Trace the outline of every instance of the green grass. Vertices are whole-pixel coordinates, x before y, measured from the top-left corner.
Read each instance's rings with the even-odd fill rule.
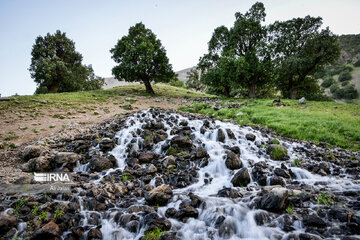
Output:
[[[165,231],[163,231],[159,228],[155,228],[155,229],[151,231],[147,231],[145,234],[144,239],[147,240],[159,240],[161,237],[162,236],[167,232]]]
[[[328,206],[333,204],[334,202],[334,201],[331,195],[329,195],[326,191],[325,193],[319,194],[317,198],[318,205],[319,204],[327,205]]]
[[[360,150],[360,105],[330,102],[322,102],[308,101],[306,105],[299,105],[297,100],[281,100],[289,106],[276,107],[272,105],[272,99],[257,99],[255,100],[238,100],[243,105],[239,108],[221,109],[217,111],[205,104],[195,104],[189,107],[181,107],[180,110],[185,111],[211,115],[219,119],[232,119],[241,125],[264,126],[278,133],[283,136],[304,140],[317,142],[326,142],[332,145],[357,151]]]

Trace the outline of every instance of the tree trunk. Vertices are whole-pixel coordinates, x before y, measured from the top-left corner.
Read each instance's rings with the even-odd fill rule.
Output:
[[[229,86],[225,86],[224,88],[225,96],[229,98],[230,96],[230,92],[231,90]]]
[[[151,95],[154,95],[155,94],[154,90],[153,90],[151,85],[150,82],[151,81],[144,81],[145,86],[146,88],[146,92]]]
[[[54,83],[54,84],[46,88],[48,88],[48,93],[57,93],[59,86],[59,84],[58,83]]]
[[[298,90],[297,88],[293,88],[292,90],[291,88],[290,97],[292,99],[296,99]]]
[[[256,85],[254,84],[253,83],[250,87],[249,98],[255,98],[256,96]]]

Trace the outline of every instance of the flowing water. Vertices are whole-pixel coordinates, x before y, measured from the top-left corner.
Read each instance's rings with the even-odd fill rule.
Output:
[[[180,239],[290,239],[297,239],[295,235],[304,231],[304,226],[300,220],[292,223],[295,230],[290,233],[295,238],[290,238],[290,234],[282,231],[280,227],[281,221],[276,224],[277,220],[272,221],[273,224],[260,226],[256,224],[255,215],[265,211],[251,207],[255,195],[262,189],[252,180],[246,188],[239,188],[244,196],[236,199],[217,197],[217,192],[225,187],[232,187],[231,179],[236,171],[229,170],[225,165],[226,147],[239,146],[241,150],[241,159],[244,167],[248,168],[250,173],[255,162],[265,161],[269,166],[280,167],[283,162],[294,174],[300,190],[302,184],[310,185],[315,188],[324,189],[328,192],[344,191],[345,190],[360,191],[360,186],[344,173],[339,176],[322,176],[313,174],[306,170],[292,165],[294,159],[303,159],[307,156],[293,150],[301,143],[280,141],[281,145],[286,146],[290,158],[287,162],[270,160],[269,156],[258,142],[268,142],[268,138],[263,136],[261,132],[248,127],[241,127],[231,123],[218,121],[210,122],[210,127],[202,134],[199,129],[203,126],[203,120],[191,119],[173,112],[161,117],[155,116],[148,110],[129,117],[124,128],[115,135],[119,138],[118,143],[111,153],[116,157],[118,169],[123,170],[126,166],[127,150],[129,143],[133,143],[133,148],[140,148],[142,138],[133,134],[137,129],[141,129],[145,119],[162,121],[167,129],[168,139],[172,138],[171,132],[172,126],[183,120],[187,122],[193,133],[192,140],[195,145],[202,145],[210,156],[208,166],[198,169],[198,181],[190,186],[175,189],[173,198],[167,206],[159,207],[157,213],[165,217],[165,211],[170,207],[179,208],[181,201],[188,198],[188,193],[192,192],[202,198],[206,204],[206,207],[198,208],[199,214],[198,218],[191,218],[185,223],[169,217],[172,225],[171,231],[175,231]],[[138,229],[135,234],[118,225],[114,220],[114,212],[125,210],[120,208],[115,208],[102,212],[88,211],[81,200],[81,196],[78,196],[81,207],[81,213],[84,217],[83,226],[91,226],[91,216],[96,213],[101,219],[101,230],[104,239],[140,239],[144,234],[145,228]],[[220,142],[217,138],[219,129],[229,129],[235,134],[235,139],[230,139],[225,130],[225,142]],[[167,141],[162,141],[153,146],[153,151],[164,156],[166,152],[162,150],[162,145]],[[225,217],[223,227],[220,231],[215,222],[219,217]],[[245,136],[248,132],[256,135],[256,141],[247,141]],[[82,165],[77,168],[78,171],[86,171],[87,165]],[[137,205],[146,204],[144,199],[139,199]],[[110,169],[105,174],[109,174],[117,169]],[[66,232],[62,237],[66,238]],[[101,184],[98,179],[97,184]],[[155,180],[150,183],[154,184]]]

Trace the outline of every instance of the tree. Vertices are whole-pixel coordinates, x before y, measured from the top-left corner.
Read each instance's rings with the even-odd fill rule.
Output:
[[[208,53],[203,56],[198,64],[199,68],[203,70],[202,81],[211,88],[216,89],[224,94],[228,96],[232,87],[239,86],[248,89],[248,93],[249,97],[255,97],[259,89],[268,84],[271,77],[272,70],[270,50],[267,44],[267,28],[261,24],[265,21],[265,9],[262,3],[257,2],[244,14],[238,12],[234,15],[236,19],[233,27],[229,29],[224,26],[221,26],[215,29],[211,39],[208,44]],[[216,80],[221,76],[222,79],[218,81]],[[230,73],[225,73],[228,71],[233,71]],[[224,67],[224,69],[219,68]]]
[[[334,62],[339,57],[340,51],[336,36],[327,28],[323,30],[319,30],[322,24],[322,18],[318,17],[316,18],[308,16],[304,18],[296,18],[283,22],[277,21],[269,27],[270,36],[274,49],[277,69],[276,80],[277,86],[282,92],[285,97],[296,98],[299,91],[312,85],[316,80],[315,73],[323,70],[326,65]]]
[[[66,33],[62,33],[59,29],[52,36],[49,32],[45,37],[41,36],[37,37],[33,46],[31,54],[32,55],[30,68],[29,69],[31,76],[38,85],[36,93],[51,93],[83,90],[85,84],[88,80],[89,74],[94,74],[91,66],[82,65],[82,55],[75,50],[75,44],[73,41],[66,37]],[[101,84],[101,79],[96,76],[97,81]],[[97,85],[97,89],[101,87],[101,85]]]
[[[200,80],[200,70],[196,68],[192,68],[188,73],[187,71],[187,77],[186,75],[187,81],[186,79],[185,85],[187,88],[191,88],[196,90],[197,91],[201,91],[205,89],[205,87]]]
[[[130,28],[127,36],[123,36],[110,51],[112,54],[112,58],[118,65],[112,68],[112,72],[117,80],[123,79],[129,82],[135,82],[140,81],[144,83],[146,90],[149,94],[155,94],[151,86],[151,82],[169,82],[174,77],[174,73],[167,57],[166,52],[159,39],[157,39],[155,34],[149,29],[145,28],[144,24],[140,22]]]

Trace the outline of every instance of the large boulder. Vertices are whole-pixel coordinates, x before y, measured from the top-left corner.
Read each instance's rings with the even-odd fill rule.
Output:
[[[193,206],[192,207],[191,201],[187,200],[185,200],[180,204],[179,208],[179,212],[178,210],[174,217],[184,222],[185,222],[189,219],[187,218],[197,218],[199,213],[198,214],[198,210]]]
[[[247,168],[243,167],[245,168],[242,168],[235,174],[231,180],[231,184],[232,183],[234,187],[243,187],[247,186],[250,182],[251,178]]]
[[[89,166],[90,170],[98,172],[100,172],[107,169],[111,168],[115,165],[113,163],[110,159],[100,156],[96,156],[96,155],[92,157],[89,162]]]
[[[30,146],[25,147],[23,151],[20,153],[20,157],[24,160],[26,161],[33,158],[39,157],[42,151],[42,148],[38,146],[32,145],[28,145]]]
[[[225,163],[226,167],[232,170],[239,169],[242,167],[242,163],[240,159],[234,152],[230,151],[228,151],[226,157]]]
[[[35,232],[35,234],[29,239],[33,240],[52,239],[60,239],[60,237],[61,231],[59,227],[55,222],[51,221],[42,227],[42,228]]]
[[[104,139],[99,142],[99,147],[102,152],[107,152],[111,150],[115,147],[115,141],[110,139]]]
[[[27,163],[22,166],[22,170],[26,172],[46,172],[50,170],[51,170],[52,167],[51,160],[44,156],[40,156],[40,157],[30,159]]]
[[[325,221],[314,213],[314,214],[309,215],[305,215],[303,218],[303,224],[308,227],[314,227],[325,228],[327,225]]]
[[[250,133],[249,133],[245,135],[246,139],[250,141],[255,141],[256,137],[254,134]]]
[[[81,156],[75,153],[71,152],[57,152],[55,156],[55,162],[58,167],[66,167],[70,169],[72,169],[75,165],[76,167],[76,162],[81,160]]]
[[[171,189],[168,185],[164,184],[161,185],[153,189],[145,194],[145,199],[149,204],[156,205],[164,206],[165,205],[170,201],[173,195],[173,193]]]
[[[217,194],[218,197],[233,198],[237,198],[242,197],[241,193],[235,189],[233,188],[224,188],[220,190],[219,190]]]
[[[217,135],[217,139],[218,141],[223,142],[225,141],[225,135],[222,129],[218,129]]]
[[[277,144],[270,144],[267,148],[267,153],[269,154],[271,159],[274,160],[280,161],[284,160],[288,160],[289,157],[288,156],[287,150],[284,146]]]
[[[274,212],[277,212],[285,209],[288,201],[289,193],[287,189],[279,186],[275,187],[273,187],[268,193],[265,189],[265,193],[266,192],[261,199],[260,204],[260,208],[266,210]]]
[[[149,163],[153,160],[158,158],[158,155],[156,153],[150,152],[143,152],[145,153],[140,153],[138,159],[140,162],[141,163]]]
[[[92,239],[96,240],[94,239],[103,239],[102,236],[102,234],[100,230],[96,228],[91,228],[93,229],[90,229],[87,235],[87,239],[89,240]]]
[[[5,215],[0,215],[0,231],[3,235],[4,234],[17,225],[17,221],[16,217],[4,214]]]
[[[192,142],[189,138],[182,135],[178,135],[174,136],[171,140],[171,143],[176,145],[181,148],[190,148],[192,146]]]

